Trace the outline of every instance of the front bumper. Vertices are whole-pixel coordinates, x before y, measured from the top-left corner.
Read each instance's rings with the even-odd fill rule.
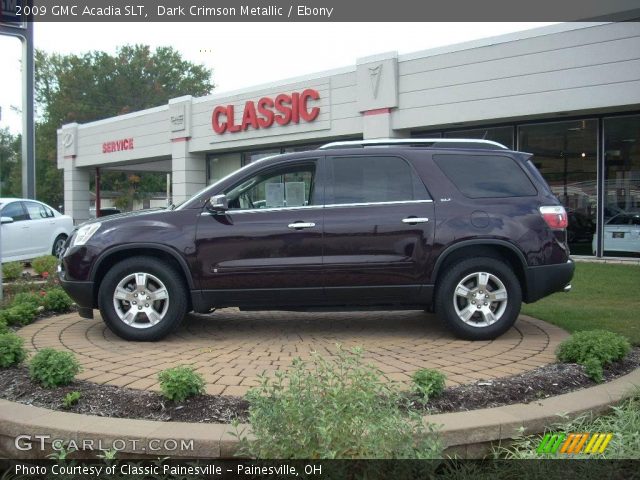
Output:
[[[528,303],[534,302],[553,293],[563,291],[568,292],[571,287],[570,283],[573,277],[575,266],[573,260],[568,260],[566,263],[533,267],[529,267],[525,270],[526,282],[526,287],[523,300]]]
[[[58,275],[61,286],[65,291],[74,301],[78,306],[78,312],[81,317],[92,319],[93,317],[93,294],[94,282],[86,281],[70,281],[65,279],[65,273],[63,270],[59,270]]]

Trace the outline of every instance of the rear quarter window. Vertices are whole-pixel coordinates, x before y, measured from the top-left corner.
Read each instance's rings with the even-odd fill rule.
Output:
[[[436,164],[463,195],[470,198],[499,198],[533,196],[537,195],[537,190],[525,173],[513,158],[501,155],[471,155],[449,154],[438,154],[433,157]]]

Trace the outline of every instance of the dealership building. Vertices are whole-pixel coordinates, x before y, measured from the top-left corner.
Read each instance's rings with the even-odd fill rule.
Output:
[[[168,104],[86,124],[67,124],[58,131],[58,167],[64,169],[65,211],[79,223],[89,218],[91,177],[99,170],[169,172],[172,202],[178,203],[242,166],[268,155],[310,149],[331,141],[386,138],[482,138],[497,141],[510,148],[535,154],[534,162],[570,214],[569,235],[573,253],[606,255],[633,250],[640,244],[637,221],[640,213],[640,23],[567,23],[403,55],[389,52],[356,60],[354,65],[237,91],[197,98],[187,96],[171,99]]]

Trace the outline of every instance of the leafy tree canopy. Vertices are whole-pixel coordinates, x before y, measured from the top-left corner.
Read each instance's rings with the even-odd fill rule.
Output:
[[[186,95],[201,96],[209,94],[214,87],[211,78],[211,71],[204,66],[185,61],[179,52],[170,47],[159,47],[152,51],[147,45],[128,45],[117,48],[115,55],[99,51],[77,54],[63,55],[37,50],[35,54],[35,83],[38,120],[36,127],[36,167],[37,183],[36,192],[39,199],[56,206],[63,202],[62,171],[58,170],[56,164],[56,132],[63,124],[75,122],[84,123],[156,106],[166,104],[170,98]],[[129,182],[130,176],[123,173],[103,172],[101,185],[104,190],[118,189],[126,195],[133,191],[141,198],[146,194],[145,188],[151,188],[164,183],[164,174],[141,173],[135,188],[127,188],[122,184]]]
[[[43,120],[55,122],[57,127],[65,123],[75,122],[84,123],[164,104],[171,98],[183,95],[203,96],[210,93],[214,86],[211,82],[211,73],[206,67],[183,60],[179,52],[170,47],[160,47],[153,51],[146,45],[129,45],[118,48],[114,56],[97,50],[80,55],[69,55],[49,54],[40,50],[36,51],[36,93]]]

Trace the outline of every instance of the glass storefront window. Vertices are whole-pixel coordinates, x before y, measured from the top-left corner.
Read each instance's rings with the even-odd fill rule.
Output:
[[[252,163],[260,159],[271,156],[276,155],[281,153],[281,149],[272,149],[274,150],[269,150],[249,152],[245,153],[245,165]]]
[[[292,146],[283,148],[283,153],[291,153],[305,151],[314,150],[328,142],[324,142],[326,143],[310,144],[300,145],[296,146]]]
[[[441,138],[442,136],[441,132],[411,132],[411,138]]]
[[[525,152],[534,153],[533,162],[550,186],[552,191],[567,209],[569,219],[568,236],[571,253],[578,255],[594,255],[594,238],[596,230],[597,204],[597,151],[598,141],[597,137],[598,125],[595,119],[580,120],[530,125],[522,125],[518,127],[518,149]]]
[[[208,176],[207,180],[207,184],[210,185],[225,177],[241,167],[241,153],[228,153],[226,154],[209,154],[207,157],[207,172]]]
[[[605,255],[625,256],[630,255],[636,256],[640,255],[640,115],[609,118],[604,119],[604,214],[603,247]]]
[[[243,166],[269,156],[300,151],[314,150],[328,141],[326,142],[282,147],[256,151],[225,153],[209,153],[207,156],[207,184],[210,185],[239,169]]]
[[[495,127],[474,129],[453,131],[445,132],[445,138],[460,138],[481,139],[494,141],[502,144],[511,149],[514,149],[513,140],[513,135],[514,129],[510,126],[506,126],[502,127]]]

